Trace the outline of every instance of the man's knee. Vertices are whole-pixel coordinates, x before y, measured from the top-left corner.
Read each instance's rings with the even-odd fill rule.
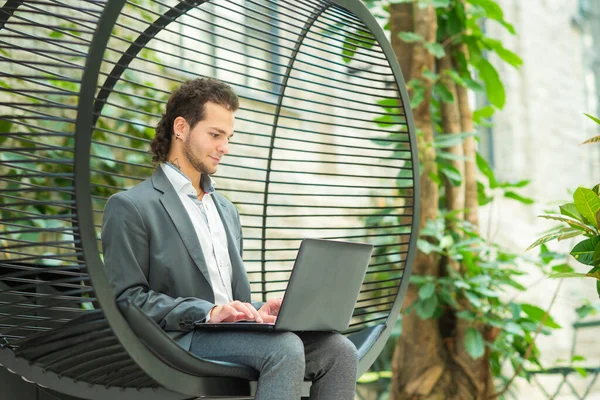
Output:
[[[340,334],[336,334],[332,336],[331,345],[332,349],[338,356],[336,357],[343,358],[344,362],[356,365],[358,362],[358,352],[356,346],[348,339],[344,336]]]
[[[306,371],[309,378],[314,381],[318,381],[327,376],[335,376],[337,380],[349,383],[355,381],[357,372],[358,358],[357,350],[353,343],[341,334],[321,333],[308,338],[310,345],[310,353],[308,356]]]
[[[276,340],[274,345],[277,346],[278,350],[283,353],[298,356],[304,358],[304,346],[302,340],[298,336],[293,333],[289,332],[285,332],[283,333],[279,333],[275,335]]]
[[[296,365],[299,369],[304,369],[305,361],[305,355],[303,342],[298,336],[290,332],[285,332],[274,335],[273,348],[273,353],[275,357],[285,361],[289,364]]]

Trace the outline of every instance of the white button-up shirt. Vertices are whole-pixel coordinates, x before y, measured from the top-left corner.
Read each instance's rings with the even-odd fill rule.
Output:
[[[169,163],[161,163],[161,167],[177,193],[193,225],[207,265],[216,305],[225,305],[233,300],[231,279],[232,273],[232,266],[228,251],[228,244],[224,226],[213,200],[214,182],[208,175],[202,176],[201,187],[205,192],[202,201],[198,200],[196,190],[193,186],[191,180],[178,169]]]

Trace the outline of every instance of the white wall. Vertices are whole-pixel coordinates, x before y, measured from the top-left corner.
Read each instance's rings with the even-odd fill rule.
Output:
[[[496,173],[500,179],[511,180],[531,179],[532,183],[523,193],[539,201],[534,207],[527,207],[510,200],[502,200],[482,211],[483,232],[489,231],[495,240],[518,252],[523,251],[546,230],[554,225],[536,217],[550,208],[556,209],[569,198],[568,190],[573,190],[580,186],[590,187],[599,181],[598,166],[599,145],[578,146],[586,139],[594,135],[594,125],[583,113],[594,114],[594,108],[590,106],[589,94],[593,90],[586,67],[586,52],[583,33],[571,21],[578,13],[578,0],[497,0],[505,12],[505,19],[515,26],[519,36],[513,36],[492,20],[486,24],[488,34],[503,41],[506,47],[523,57],[524,64],[520,70],[502,64],[492,56],[492,62],[497,66],[506,89],[507,99],[506,107],[494,117],[493,140]],[[525,282],[531,289],[517,299],[547,308],[559,284],[560,288],[551,314],[565,328],[548,337],[543,337],[538,341],[545,367],[552,367],[558,358],[569,359],[573,331],[570,327],[576,318],[575,309],[583,298],[598,300],[593,280],[549,280],[534,267],[523,265],[529,275]],[[578,346],[576,353],[584,355],[592,366],[600,366],[600,349],[589,342],[590,335],[598,334],[600,329],[582,334],[588,337],[588,346]],[[523,381],[520,385],[518,398],[543,399],[541,391]],[[560,381],[560,375],[544,378],[544,384],[550,392]],[[551,245],[556,249],[569,250],[574,242]],[[571,377],[575,387],[585,386],[585,379]],[[582,273],[587,269],[573,260],[572,265]],[[600,398],[600,385],[596,384],[595,394],[587,398]],[[568,390],[562,390],[559,399],[569,399]]]

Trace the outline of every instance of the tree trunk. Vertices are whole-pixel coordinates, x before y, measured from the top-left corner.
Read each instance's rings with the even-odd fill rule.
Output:
[[[464,175],[465,205],[465,219],[472,224],[475,228],[479,228],[478,207],[477,182],[476,151],[475,136],[468,136],[463,143],[463,149],[466,160],[464,164]],[[462,132],[473,132],[473,126],[472,113],[468,98],[468,93],[467,88],[457,85],[457,100],[460,112]],[[465,57],[469,57],[465,44],[461,44],[458,49]]]
[[[409,82],[411,78],[412,67],[414,46],[412,43],[408,43],[400,39],[398,33],[403,32],[414,32],[413,20],[412,5],[407,3],[390,4],[390,31],[396,33],[391,36],[391,44],[401,68],[405,82]]]
[[[398,341],[392,361],[393,375],[390,400],[472,400],[481,399],[493,390],[487,355],[474,361],[466,351],[464,345],[465,334],[470,324],[456,318],[451,311],[446,311],[444,318],[421,320],[414,311],[403,317],[403,331]],[[406,46],[395,43],[395,50],[400,52],[399,59],[405,73],[406,80],[418,79],[426,86],[425,100],[414,110],[415,124],[420,133],[419,154],[422,165],[421,178],[421,210],[420,227],[424,227],[427,221],[436,219],[439,212],[439,201],[438,184],[429,177],[437,174],[436,153],[433,144],[434,132],[430,105],[432,82],[422,76],[424,70],[434,71],[435,60],[421,43],[412,45],[412,61],[406,60]],[[457,188],[446,185],[449,209],[470,208],[465,217],[471,222],[477,225],[477,199],[475,157],[475,141],[469,137],[463,146],[453,146],[449,151],[458,156],[464,155],[470,158],[467,162],[458,162],[454,164],[459,171],[464,171],[463,179],[464,187]],[[435,9],[431,6],[423,8],[413,4],[398,4],[390,7],[393,42],[400,31],[411,31],[408,22],[402,22],[399,18],[412,14],[413,31],[425,38],[425,42],[434,42],[436,38],[437,24]],[[443,126],[447,134],[472,131],[471,113],[466,90],[444,77],[444,83],[455,97],[454,103],[442,104]],[[426,255],[418,251],[412,274],[439,276],[446,266],[434,253]],[[406,308],[414,303],[419,294],[414,286],[410,284],[405,301]],[[440,69],[452,68],[452,60],[449,56],[440,61]]]
[[[452,79],[445,71],[449,71],[453,68],[451,56],[448,50],[445,56],[438,61],[438,72],[441,82],[448,90],[452,94],[453,102],[441,102],[442,124],[444,134],[448,135],[460,133],[462,131],[456,84]],[[445,191],[448,211],[457,211],[456,218],[461,219],[465,218],[463,210],[465,206],[464,187],[464,162],[459,159],[463,156],[463,145],[460,143],[456,145],[447,148],[444,150],[457,158],[449,161],[452,166],[458,170],[463,180],[459,186],[454,186],[449,179],[445,179]]]
[[[431,395],[445,369],[443,346],[436,319],[422,320],[413,312],[403,317],[403,332],[397,344],[393,358],[393,379],[390,399],[419,398]],[[429,178],[430,174],[437,174],[435,149],[432,145],[434,133],[430,108],[431,81],[424,79],[422,74],[425,69],[434,70],[434,58],[421,44],[413,46],[411,69],[409,75],[410,79],[421,79],[426,87],[425,99],[414,111],[416,129],[422,133],[420,144],[420,156],[423,167],[421,173],[421,211],[420,226],[423,227],[428,220],[436,219],[438,214],[438,201],[439,197],[437,184]],[[414,32],[424,37],[427,42],[435,41],[437,26],[435,9],[431,6],[421,8],[410,4],[414,22]],[[419,275],[438,275],[438,259],[432,254],[426,255],[418,251],[412,273]],[[412,284],[408,289],[405,303],[408,307],[417,297],[417,292]],[[398,17],[397,13],[407,11],[401,7],[392,7],[390,18],[393,22]],[[396,37],[399,32],[392,30],[392,37]]]

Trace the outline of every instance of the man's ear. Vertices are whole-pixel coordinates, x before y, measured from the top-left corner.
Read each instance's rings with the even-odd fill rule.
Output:
[[[173,132],[176,138],[185,139],[186,136],[188,132],[188,124],[184,117],[179,116],[174,120],[173,125]]]

